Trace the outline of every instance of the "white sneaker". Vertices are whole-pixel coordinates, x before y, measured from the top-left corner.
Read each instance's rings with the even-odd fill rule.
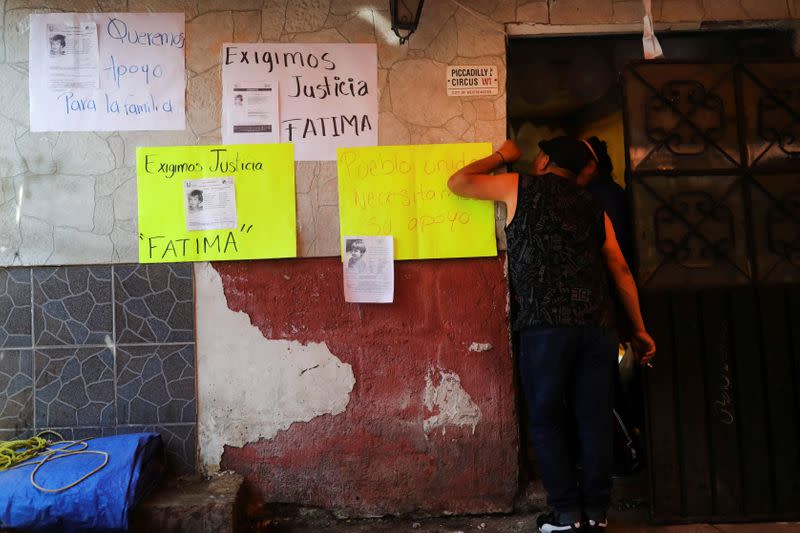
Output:
[[[600,521],[589,519],[587,522],[587,533],[596,532],[601,532],[606,530],[608,523],[607,518]]]
[[[581,531],[581,522],[576,522],[572,524],[561,524],[556,521],[553,513],[548,513],[546,514],[542,514],[537,517],[537,521],[538,531],[541,533],[549,533],[571,531]]]

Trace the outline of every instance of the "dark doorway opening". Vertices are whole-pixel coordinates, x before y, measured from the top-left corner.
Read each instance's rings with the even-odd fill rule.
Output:
[[[508,136],[516,141],[525,154],[514,170],[523,172],[536,154],[539,140],[563,134],[584,138],[596,136],[606,141],[614,169],[611,176],[624,188],[628,182],[628,159],[624,123],[624,72],[629,63],[642,60],[641,35],[586,36],[518,38],[510,40],[508,50]],[[765,519],[790,516],[778,509],[787,502],[768,502],[752,512],[751,499],[770,491],[780,500],[778,490],[782,482],[774,472],[760,476],[768,487],[741,487],[735,494],[736,501],[723,501],[729,493],[718,493],[732,475],[744,480],[742,472],[720,477],[724,464],[715,464],[714,448],[727,446],[708,431],[697,442],[710,457],[700,478],[691,477],[698,462],[685,442],[674,441],[677,471],[667,487],[660,478],[667,474],[663,462],[654,474],[645,460],[639,473],[618,476],[616,506],[649,511],[652,518],[661,521]],[[676,286],[665,288],[641,288],[646,322],[653,323],[664,339],[655,338],[672,352],[680,348],[691,358],[700,361],[708,336],[688,345],[673,327],[687,317],[702,318],[705,311],[715,312],[715,301],[729,308],[736,305],[771,306],[763,312],[785,325],[789,356],[796,364],[786,368],[797,375],[800,355],[799,333],[792,334],[792,317],[799,312],[788,296],[769,294],[763,302],[749,293],[736,300],[729,294],[694,295]],[[792,60],[793,31],[786,29],[739,30],[663,33],[658,34],[667,61],[697,63]],[[662,437],[648,432],[648,417],[662,412],[647,393],[651,385],[629,356],[620,358],[627,428],[640,436],[645,449],[650,439]],[[695,397],[700,410],[713,399],[715,382],[700,375],[683,375],[705,371],[708,365],[682,366],[670,362],[670,385],[676,397]],[[521,426],[521,483],[524,488],[535,478],[535,460],[528,442],[526,427]],[[782,416],[797,417],[800,406],[796,381],[785,395],[792,407]],[[705,498],[709,504],[700,511],[692,498]],[[640,211],[631,214],[633,226],[647,213]],[[727,327],[735,326],[735,311],[726,320]],[[776,417],[775,413],[765,412],[750,416]],[[519,394],[519,413],[524,413],[524,403]],[[776,298],[780,300],[780,312],[775,316]],[[740,470],[749,467],[740,460]],[[794,420],[790,427],[800,427]],[[669,424],[682,423],[679,418]],[[632,260],[634,270],[639,262]]]

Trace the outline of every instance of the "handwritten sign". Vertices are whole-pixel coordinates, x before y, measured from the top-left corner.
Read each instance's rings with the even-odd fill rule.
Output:
[[[347,148],[338,150],[338,183],[341,235],[393,235],[395,239],[395,259],[447,258],[497,255],[496,245],[493,202],[461,198],[448,189],[447,180],[454,172],[469,163],[489,155],[492,151],[490,143],[390,146],[367,148]]]
[[[128,130],[185,130],[185,85],[184,62],[185,34],[183,13],[85,13],[34,14],[30,16],[29,78],[31,131],[105,131]],[[48,68],[51,51],[48,39],[48,29],[81,24],[92,23],[97,25],[99,53],[98,70],[100,84],[57,88],[48,83]]]
[[[293,145],[287,144],[267,145],[245,145],[146,147],[137,147],[137,169],[139,224],[139,261],[146,263],[296,257],[296,222]],[[232,177],[236,187],[235,196],[237,223],[234,229],[187,231],[185,181]],[[195,199],[193,209],[199,207]]]
[[[299,161],[335,160],[337,147],[373,146],[377,144],[378,111],[377,84],[377,49],[375,44],[322,44],[228,43],[223,45],[222,58],[223,106],[234,105],[234,86],[259,82],[271,82],[277,85],[279,93],[280,125],[280,141],[295,143],[295,157]],[[230,142],[229,133],[233,131],[232,124],[222,123],[223,142]],[[223,122],[233,115],[223,110]]]

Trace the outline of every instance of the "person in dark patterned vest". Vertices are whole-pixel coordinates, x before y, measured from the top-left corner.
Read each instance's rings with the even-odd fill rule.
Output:
[[[609,279],[613,283],[633,327],[632,345],[642,364],[649,364],[655,353],[655,343],[644,327],[635,283],[618,244],[610,220],[585,189],[578,185],[577,178],[592,156],[586,144],[574,138],[560,137],[540,142],[531,174],[508,172],[492,174],[497,168],[520,159],[520,151],[512,141],[506,141],[496,153],[463,167],[449,178],[448,187],[459,196],[505,202],[508,211],[506,228],[509,280],[518,307],[511,326],[519,336],[519,366],[522,389],[528,408],[531,439],[552,512],[538,517],[540,532],[579,530],[604,531],[607,524],[606,515],[610,497],[612,460],[612,376],[616,368],[618,337],[614,324]],[[573,416],[577,423],[583,477],[578,481],[565,432]],[[567,413],[566,404],[575,412]]]

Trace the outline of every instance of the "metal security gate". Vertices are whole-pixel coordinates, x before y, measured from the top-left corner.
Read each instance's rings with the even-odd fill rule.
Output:
[[[800,168],[800,62],[770,62],[706,63],[649,62],[632,64],[624,74],[624,101],[628,191],[631,199],[640,284],[646,321],[660,347],[656,364],[645,376],[652,519],[660,522],[800,519]]]

